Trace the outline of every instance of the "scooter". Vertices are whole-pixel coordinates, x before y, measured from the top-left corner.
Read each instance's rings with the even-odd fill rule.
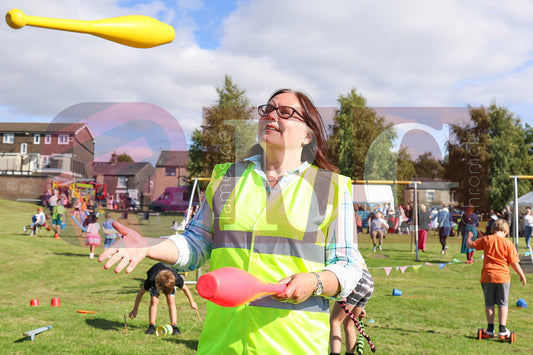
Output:
[[[509,336],[502,337],[495,334],[492,335],[488,334],[484,328],[480,329],[478,329],[477,335],[477,339],[479,340],[484,339],[497,338],[503,341],[507,341],[511,344],[515,342],[516,340],[516,332],[510,332]]]

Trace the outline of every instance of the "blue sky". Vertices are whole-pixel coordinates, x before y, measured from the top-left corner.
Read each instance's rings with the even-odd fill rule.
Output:
[[[226,74],[246,93],[252,105],[261,105],[271,92],[281,87],[296,88],[309,93],[319,107],[335,107],[339,96],[354,88],[366,98],[369,106],[378,107],[444,108],[489,105],[493,101],[515,113],[522,121],[533,125],[533,2],[524,0],[500,1],[435,0],[430,2],[420,0],[376,1],[250,0],[246,1],[154,0],[119,1],[115,0],[95,0],[84,2],[73,0],[3,0],[0,5],[3,15],[13,8],[21,8],[27,15],[84,20],[92,20],[128,15],[148,15],[173,26],[177,35],[172,43],[149,49],[131,48],[88,35],[30,27],[14,30],[3,23],[0,27],[1,56],[0,65],[0,120],[49,122],[69,107],[82,103],[148,103],[168,112],[188,138],[192,130],[200,126],[203,107],[213,105],[217,99],[216,88],[222,86]]]

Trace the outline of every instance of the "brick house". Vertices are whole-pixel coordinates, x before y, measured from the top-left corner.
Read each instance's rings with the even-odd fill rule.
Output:
[[[422,182],[417,186],[418,198],[418,204],[425,204],[428,208],[435,207],[441,207],[443,202],[447,203],[449,205],[453,205],[457,203],[454,197],[454,190],[460,185],[456,182],[447,181],[436,178],[418,178],[416,177],[412,179]],[[405,189],[405,203],[414,203],[414,189],[412,185]]]
[[[113,154],[109,162],[94,162],[92,166],[94,180],[98,183],[102,183],[106,184],[108,194],[112,195],[117,202],[121,195],[127,193],[129,197],[141,201],[143,198],[143,204],[147,204],[152,198],[153,190],[150,182],[155,170],[151,163],[147,162],[118,162],[116,154]]]
[[[90,164],[94,158],[94,151],[95,143],[94,136],[88,126],[83,123],[30,123],[0,122],[0,178],[6,188],[0,194],[0,198],[15,199],[35,199],[40,197],[49,186],[49,181],[57,177],[64,179],[85,179],[93,177]]]
[[[152,200],[155,199],[161,195],[166,187],[177,186],[186,186],[188,177],[187,164],[189,160],[187,151],[162,151],[157,161],[155,169],[155,173],[152,178],[153,184],[153,193]]]

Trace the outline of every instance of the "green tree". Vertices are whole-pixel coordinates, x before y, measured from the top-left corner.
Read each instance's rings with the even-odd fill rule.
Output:
[[[338,99],[339,109],[334,119],[333,132],[328,142],[334,161],[336,161],[340,173],[344,175],[354,177],[354,146],[354,113],[360,109],[366,107],[367,102],[365,98],[357,93],[354,88],[345,96],[341,95]]]
[[[119,154],[117,157],[118,162],[134,162],[133,158],[126,153],[121,153],[123,154]]]
[[[469,111],[471,120],[462,124],[451,124],[452,136],[448,145],[448,160],[444,165],[446,170],[445,179],[456,182],[460,185],[455,189],[455,198],[461,205],[465,206],[471,204],[477,209],[488,210],[489,184],[489,137],[490,115],[489,110],[483,107],[477,108],[470,107]]]
[[[187,166],[189,177],[203,177],[203,158],[204,154],[203,143],[203,139],[202,130],[196,129],[192,132],[191,141],[192,143],[188,150],[188,156],[189,160]]]
[[[526,124],[526,128],[522,127],[520,119],[516,117],[513,113],[504,108],[492,103],[488,109],[490,117],[490,127],[489,131],[490,137],[489,145],[490,147],[489,186],[490,208],[495,210],[499,210],[513,199],[514,193],[514,185],[510,175],[530,175],[532,170],[533,162],[531,151],[531,128]],[[518,184],[518,197],[530,191],[531,191],[531,180],[521,180]]]
[[[341,95],[338,99],[339,109],[330,128],[332,132],[328,142],[333,161],[337,163],[341,173],[351,177],[355,180],[411,180],[415,173],[414,165],[406,147],[399,146],[397,133],[391,124],[386,124],[383,116],[378,115],[375,110],[366,106],[367,100],[353,89],[346,95]],[[406,186],[393,185],[397,203],[403,203],[403,192]]]
[[[200,176],[209,177],[215,164],[227,162],[233,162],[241,156],[256,140],[256,127],[252,120],[252,110],[249,106],[249,101],[245,96],[245,91],[241,90],[232,81],[231,77],[226,74],[223,86],[216,89],[219,97],[216,104],[203,109],[203,123],[200,129],[194,130],[191,138],[192,144],[189,149],[189,160],[188,169],[190,176]]]
[[[419,155],[414,164],[416,175],[418,177],[436,178],[444,176],[445,170],[441,162],[440,162],[433,156],[432,152],[426,152],[420,155]]]
[[[533,162],[531,151],[531,138],[528,126],[524,129],[521,125],[521,121],[511,112],[503,107],[498,106],[493,102],[488,107],[470,108],[470,121],[462,125],[452,125],[453,139],[449,144],[449,161],[446,165],[446,179],[459,182],[459,187],[456,191],[456,200],[465,205],[471,204],[480,210],[487,211],[491,209],[498,211],[512,200],[514,193],[513,181],[509,177],[513,175],[530,175]],[[521,195],[531,190],[531,182],[524,180],[518,184],[518,194]]]
[[[365,164],[367,161],[367,155],[371,146],[384,130],[390,127],[386,125],[384,117],[378,115],[375,110],[366,106],[367,102],[363,96],[357,93],[356,89],[352,89],[347,95],[340,95],[338,99],[339,109],[334,119],[334,124],[330,127],[331,133],[328,142],[332,160],[337,164],[341,173],[354,179],[365,179],[367,174]],[[386,146],[390,147],[395,136],[394,132],[391,129],[386,135],[381,137],[377,144],[376,150],[372,153],[370,158],[373,162],[382,155],[390,151],[386,147],[383,151],[379,148]],[[373,171],[368,173],[373,176],[374,168],[379,170],[378,166],[367,167]]]

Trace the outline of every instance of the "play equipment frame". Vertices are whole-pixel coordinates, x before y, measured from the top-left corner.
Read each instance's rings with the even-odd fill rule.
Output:
[[[518,252],[519,242],[519,231],[518,224],[519,226],[518,213],[518,192],[517,183],[518,179],[531,180],[533,179],[533,175],[510,175],[509,178],[513,179],[514,187],[514,193],[513,214],[514,212],[513,220],[515,227],[513,230],[513,238],[515,242],[515,246]],[[533,252],[530,246],[529,250],[532,262],[533,264]]]
[[[185,218],[186,224],[189,222],[192,216],[192,207],[194,196],[195,191],[197,190],[198,196],[198,200],[200,204],[202,203],[200,191],[200,187],[198,184],[199,181],[210,181],[210,178],[195,177],[191,178],[194,180],[192,191],[190,196],[189,203],[186,214]],[[196,279],[197,280],[200,278],[201,274],[201,268],[197,268],[196,271],[197,276]],[[186,283],[192,283],[196,285],[197,281],[186,281]]]

